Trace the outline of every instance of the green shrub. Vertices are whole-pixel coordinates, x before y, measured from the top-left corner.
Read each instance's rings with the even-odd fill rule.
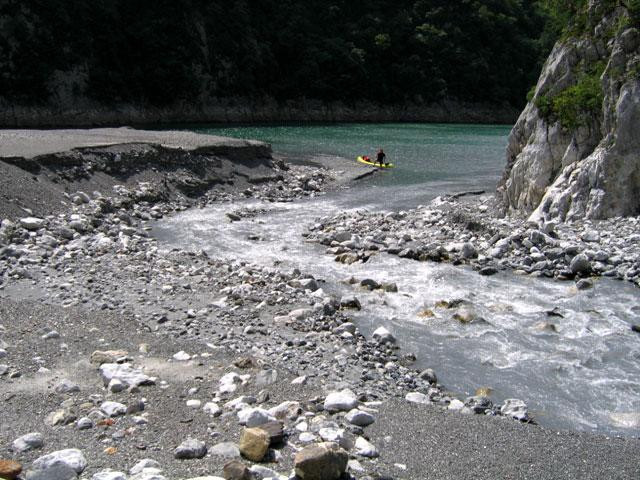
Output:
[[[640,0],[627,0],[622,3],[624,3],[629,13],[629,18],[631,26],[640,27]]]
[[[549,122],[560,122],[561,126],[568,130],[573,130],[581,126],[587,125],[590,118],[594,116],[599,116],[604,98],[600,77],[604,69],[604,64],[598,64],[589,71],[581,74],[576,84],[563,90],[554,96],[540,95],[535,99],[535,104],[539,111],[541,116]]]
[[[535,99],[535,104],[539,111],[542,117],[548,120],[555,120],[555,117],[553,115],[553,99],[545,95],[540,95]]]
[[[531,102],[535,95],[536,85],[535,85],[531,87],[531,88],[528,92],[526,98],[528,102]]]

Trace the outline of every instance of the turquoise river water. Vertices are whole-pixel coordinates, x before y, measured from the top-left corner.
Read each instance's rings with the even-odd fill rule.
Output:
[[[548,427],[629,436],[640,436],[640,337],[629,328],[640,311],[639,289],[627,283],[600,279],[591,291],[578,292],[570,282],[557,282],[504,273],[486,278],[467,268],[409,260],[387,255],[376,255],[367,264],[342,265],[324,253],[324,247],[303,242],[302,232],[320,218],[353,209],[398,210],[425,204],[440,194],[469,190],[494,188],[502,173],[509,126],[393,124],[383,125],[357,125],[196,128],[198,132],[262,140],[271,143],[275,152],[293,159],[308,159],[319,155],[353,158],[362,153],[372,156],[380,146],[398,167],[366,179],[351,188],[297,202],[277,204],[248,200],[241,205],[267,210],[265,214],[231,223],[225,220],[230,205],[217,205],[204,209],[187,211],[162,220],[153,229],[163,248],[203,249],[215,256],[273,266],[276,261],[282,268],[297,268],[327,281],[325,290],[340,296],[349,290],[338,281],[351,276],[398,283],[399,295],[356,291],[364,309],[353,318],[366,336],[382,324],[394,333],[403,349],[418,354],[417,367],[433,367],[444,385],[463,399],[480,387],[491,387],[495,401],[519,397],[527,402],[536,421]],[[419,317],[418,313],[441,299],[464,298],[488,323],[480,325],[462,325],[445,318],[430,320]],[[558,307],[565,313],[555,335],[537,331],[535,325],[546,319],[546,311]],[[256,243],[248,238],[257,236],[264,240]]]

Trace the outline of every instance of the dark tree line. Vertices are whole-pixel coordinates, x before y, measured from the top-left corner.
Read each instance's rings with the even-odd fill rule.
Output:
[[[545,28],[548,17],[539,2],[522,0],[370,0],[365,2],[350,0],[228,0],[0,0],[0,98],[11,104],[66,103],[82,97],[108,104],[125,103],[160,106],[182,102],[205,103],[213,99],[238,97],[271,98],[281,101],[303,98],[347,102],[363,99],[384,103],[431,102],[447,98],[521,106],[553,39]]]

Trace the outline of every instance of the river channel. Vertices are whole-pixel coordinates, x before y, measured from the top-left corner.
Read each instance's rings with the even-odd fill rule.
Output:
[[[293,203],[263,203],[250,199],[241,206],[265,210],[264,214],[231,223],[226,220],[229,205],[217,205],[204,209],[187,211],[165,219],[155,225],[154,234],[165,248],[205,249],[212,256],[237,259],[287,269],[298,268],[326,281],[325,291],[340,295],[350,289],[339,281],[351,276],[398,283],[399,294],[357,291],[364,308],[354,318],[365,335],[382,324],[392,331],[405,351],[417,353],[417,367],[434,367],[442,384],[463,399],[481,387],[490,387],[494,401],[517,397],[526,401],[536,422],[551,428],[598,432],[609,435],[640,436],[640,335],[631,331],[630,324],[640,313],[640,295],[636,286],[601,278],[592,290],[579,292],[569,283],[504,273],[484,278],[467,268],[404,259],[383,253],[364,264],[345,265],[334,261],[320,245],[305,242],[302,232],[320,218],[353,209],[393,211],[425,204],[441,194],[473,189],[493,190],[502,172],[508,126],[423,125],[385,125],[303,126],[208,128],[196,129],[200,132],[270,141],[275,151],[292,159],[308,159],[316,155],[351,157],[364,153],[371,155],[381,146],[397,167],[345,190]],[[466,299],[487,322],[476,325],[464,325],[444,319],[421,318],[419,313],[439,300]],[[549,334],[534,328],[554,308],[562,312],[557,333]]]

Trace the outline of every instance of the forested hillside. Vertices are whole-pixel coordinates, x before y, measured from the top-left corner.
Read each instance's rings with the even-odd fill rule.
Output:
[[[201,105],[219,98],[268,98],[280,101],[307,98],[331,102],[367,100],[384,104],[410,103],[420,105],[446,99],[523,107],[527,90],[533,85],[554,38],[541,2],[521,0],[372,0],[365,2],[349,0],[246,0],[232,1],[210,0],[0,0],[0,103],[7,105],[72,105],[76,99],[89,99],[104,105],[128,103],[138,105],[161,106],[185,102]]]

